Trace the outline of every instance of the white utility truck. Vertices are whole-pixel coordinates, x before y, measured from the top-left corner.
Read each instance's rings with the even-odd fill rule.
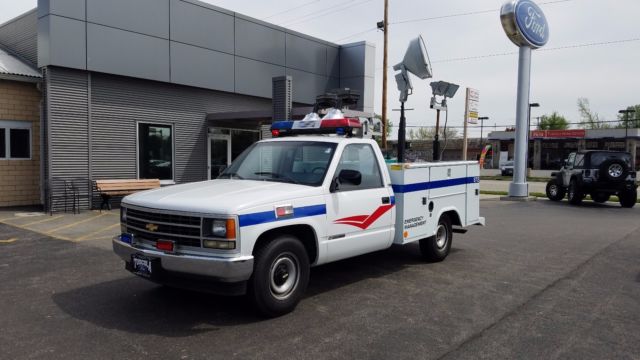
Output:
[[[273,138],[255,143],[239,156],[216,180],[172,186],[133,194],[123,199],[121,210],[121,234],[113,239],[113,249],[126,263],[126,268],[133,273],[162,284],[228,294],[248,294],[260,312],[267,316],[277,316],[293,310],[306,289],[311,267],[388,248],[394,244],[402,245],[418,241],[421,252],[427,260],[442,261],[450,251],[453,232],[465,232],[464,226],[485,224],[479,213],[479,163],[469,161],[393,164],[387,165],[376,141],[356,137],[361,128],[358,118],[325,118],[321,120],[286,121],[273,123],[272,130]]]

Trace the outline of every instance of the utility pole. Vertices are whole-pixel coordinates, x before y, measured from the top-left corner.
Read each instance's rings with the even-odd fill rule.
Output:
[[[382,124],[382,144],[385,151],[387,150],[387,140],[386,136],[387,130],[387,74],[388,62],[387,58],[388,44],[388,0],[384,0],[384,16],[383,25],[384,39],[383,62],[383,78],[382,101],[382,112],[381,116]],[[380,24],[378,22],[378,28],[380,28]]]

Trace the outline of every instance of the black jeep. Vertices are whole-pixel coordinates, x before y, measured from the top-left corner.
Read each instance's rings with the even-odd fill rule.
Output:
[[[622,207],[629,208],[633,207],[637,200],[637,191],[636,172],[633,166],[631,155],[627,152],[598,150],[585,150],[570,154],[563,167],[557,172],[552,173],[552,179],[547,183],[546,194],[551,201],[561,201],[567,193],[569,203],[576,205],[581,203],[588,194],[596,203],[603,203],[609,200],[611,195],[617,195]]]

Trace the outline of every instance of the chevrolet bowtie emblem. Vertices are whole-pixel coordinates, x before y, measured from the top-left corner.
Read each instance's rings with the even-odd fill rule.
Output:
[[[158,230],[159,226],[155,224],[149,223],[150,224],[146,224],[145,228],[149,231],[154,232]]]

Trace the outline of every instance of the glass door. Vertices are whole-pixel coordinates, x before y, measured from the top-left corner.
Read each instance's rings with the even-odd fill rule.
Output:
[[[221,172],[229,165],[231,164],[231,140],[230,135],[225,135],[217,134],[209,136],[209,147],[208,156],[209,158],[208,165],[209,180],[216,179]]]

